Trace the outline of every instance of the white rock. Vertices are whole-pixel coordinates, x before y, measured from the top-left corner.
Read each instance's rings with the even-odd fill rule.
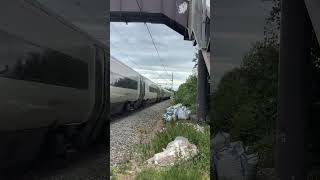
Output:
[[[162,149],[164,151],[156,154],[151,158],[146,161],[150,164],[154,164],[160,166],[168,166],[173,165],[179,160],[187,160],[197,155],[198,153],[197,147],[189,142],[188,139],[180,136],[179,136],[175,138],[175,140],[171,142],[167,145],[166,149]]]

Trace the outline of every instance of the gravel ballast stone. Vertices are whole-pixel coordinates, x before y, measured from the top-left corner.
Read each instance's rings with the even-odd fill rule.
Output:
[[[134,113],[113,122],[111,122],[110,129],[110,153],[111,167],[121,163],[126,160],[127,157],[130,156],[130,148],[134,145],[141,143],[141,130],[145,135],[151,134],[161,128],[158,124],[162,121],[162,115],[166,108],[170,106],[170,99],[153,105],[149,107],[145,108],[140,111]]]

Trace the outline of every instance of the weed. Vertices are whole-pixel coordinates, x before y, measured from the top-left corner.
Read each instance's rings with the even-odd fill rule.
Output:
[[[163,169],[145,169],[141,171],[135,179],[141,180],[146,179],[166,179],[170,180],[173,179],[178,180],[199,179],[203,179],[204,177],[208,177],[210,164],[210,131],[207,125],[204,132],[205,133],[199,132],[192,127],[182,123],[176,123],[172,122],[168,123],[164,131],[157,133],[150,143],[144,144],[139,145],[139,151],[141,155],[142,160],[145,160],[151,157],[156,153],[160,152],[166,147],[168,143],[172,141],[178,136],[182,136],[188,139],[191,143],[196,145],[198,149],[198,155],[187,161],[181,161],[174,166]]]
[[[117,175],[120,174],[126,174],[127,171],[130,170],[131,166],[131,162],[129,160],[125,162],[120,164],[120,165],[112,167],[111,171],[112,179],[112,180],[116,180],[117,179]]]

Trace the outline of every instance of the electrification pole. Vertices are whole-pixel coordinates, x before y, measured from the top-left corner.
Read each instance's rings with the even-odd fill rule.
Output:
[[[173,71],[172,73],[172,77],[171,81],[172,85],[171,89],[173,90]]]
[[[310,118],[310,111],[309,113],[311,102],[310,92],[311,84],[311,77],[310,73],[312,69],[310,55],[310,44],[312,28],[304,0],[282,0],[281,9],[280,50],[279,76],[278,99],[278,118],[277,125],[276,168],[279,180],[298,180],[307,179],[307,170],[306,168],[308,165],[306,153],[307,126],[307,122]]]

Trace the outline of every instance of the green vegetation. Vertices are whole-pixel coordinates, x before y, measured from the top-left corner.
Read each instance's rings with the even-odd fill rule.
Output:
[[[213,107],[211,113],[211,117],[212,121],[211,126],[216,130],[223,130],[231,133],[232,141],[242,140],[247,145],[252,145],[258,151],[260,160],[258,165],[265,167],[273,167],[273,153],[275,141],[275,124],[277,116],[277,96],[278,64],[278,47],[265,43],[256,43],[244,58],[240,67],[241,68],[236,68],[224,75],[215,91],[211,100],[213,103]]]
[[[170,121],[165,130],[157,133],[150,143],[146,144],[141,144],[139,147],[142,157],[143,161],[147,159],[152,157],[156,153],[162,152],[162,148],[166,148],[167,144],[172,141],[178,136],[182,136],[188,138],[189,141],[197,146],[199,152],[197,156],[192,159],[188,161],[183,161],[171,167],[160,169],[144,169],[136,178],[137,180],[152,179],[180,180],[197,179],[209,179],[210,155],[210,131],[208,126],[205,127],[204,133],[198,132],[191,126],[181,123],[175,123],[172,121]]]
[[[112,179],[116,180],[117,179],[117,175],[120,174],[124,174],[131,168],[131,164],[130,161],[126,161],[126,162],[120,164],[120,165],[113,167],[112,167],[111,171],[112,177]]]
[[[199,169],[195,169],[191,168],[186,164],[187,165],[179,166],[174,166],[169,169],[165,171],[160,171],[153,169],[147,169],[142,171],[136,178],[136,179],[141,180],[151,180],[149,179],[156,180],[194,180],[209,179],[209,175],[205,176],[203,174],[199,173]]]
[[[211,126],[215,131],[224,130],[231,134],[232,141],[241,140],[247,145],[252,145],[259,154],[259,167],[274,167],[275,130],[275,126],[277,118],[277,100],[278,82],[279,42],[280,20],[280,0],[272,0],[274,5],[266,22],[265,29],[265,38],[263,42],[256,43],[242,60],[241,66],[230,71],[224,74],[219,83],[211,99],[212,107],[210,112],[211,120]],[[313,65],[312,70],[314,84],[319,84],[320,66],[320,48],[314,30],[311,39],[311,57]]]
[[[174,96],[174,100],[176,104],[179,103],[183,104],[184,105],[190,109],[192,113],[195,113],[196,109],[196,105],[197,89],[197,76],[193,74],[188,77],[185,83],[181,84],[178,89]]]

